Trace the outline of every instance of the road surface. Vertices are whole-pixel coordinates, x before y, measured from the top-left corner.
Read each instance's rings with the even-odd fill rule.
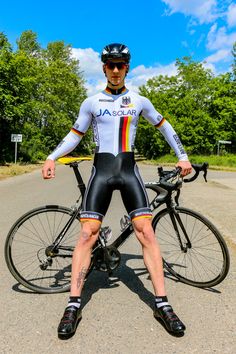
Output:
[[[76,199],[77,191],[74,175],[68,167],[58,166],[55,180],[43,181],[39,171],[1,181],[0,186],[1,255],[0,260],[1,271],[0,296],[1,313],[0,336],[0,352],[6,354],[10,353],[19,354],[59,353],[78,354],[100,353],[109,354],[151,354],[228,353],[232,354],[236,352],[236,338],[235,334],[236,322],[236,261],[236,215],[235,211],[236,191],[236,173],[210,171],[207,185],[202,179],[184,186],[182,196],[183,205],[199,210],[213,221],[223,234],[230,249],[231,265],[229,274],[225,281],[213,289],[204,290],[188,286],[176,281],[166,278],[166,285],[170,302],[187,327],[185,335],[179,338],[172,336],[153,318],[152,309],[154,299],[151,282],[143,265],[140,247],[134,236],[121,247],[122,262],[113,279],[113,286],[108,285],[106,274],[94,272],[85,285],[83,297],[83,318],[74,336],[65,342],[57,339],[57,327],[67,301],[68,293],[49,295],[34,294],[20,286],[9,273],[4,260],[4,244],[7,232],[14,221],[25,212],[40,205],[49,204],[59,204],[71,206]],[[124,211],[118,192],[115,194],[104,224],[111,224],[114,234],[119,231],[119,219]],[[141,173],[145,180],[155,180],[155,166],[140,164]],[[81,167],[87,181],[91,167],[91,162],[85,162]]]

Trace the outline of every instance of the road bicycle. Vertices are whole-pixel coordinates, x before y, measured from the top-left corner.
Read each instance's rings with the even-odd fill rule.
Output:
[[[183,182],[191,182],[196,179],[201,170],[206,181],[208,163],[199,165],[193,163],[194,175],[188,179],[180,177],[180,169],[176,168],[168,171],[158,167],[159,181],[145,183],[146,190],[154,193],[150,200],[150,207],[154,214],[152,225],[160,245],[163,258],[163,265],[166,271],[183,283],[202,288],[212,287],[223,281],[229,271],[230,261],[228,249],[223,237],[214,225],[204,216],[197,212],[179,205],[179,199]],[[79,169],[79,163],[92,158],[74,158],[64,157],[58,161],[73,168],[80,192],[80,196],[76,202],[71,208],[55,205],[47,205],[31,210],[18,219],[9,231],[5,244],[5,257],[6,263],[12,275],[20,284],[37,293],[57,293],[68,291],[70,287],[71,269],[71,260],[73,252],[80,229],[80,214],[82,201],[86,188]],[[125,214],[120,220],[121,233],[111,243],[111,228],[107,226],[101,227],[99,237],[92,250],[91,263],[87,276],[95,269],[106,273],[110,276],[119,265],[121,260],[121,255],[118,249],[130,236],[133,232],[133,227],[129,217]]]

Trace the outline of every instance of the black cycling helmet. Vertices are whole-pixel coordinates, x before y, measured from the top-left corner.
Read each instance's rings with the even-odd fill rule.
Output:
[[[117,43],[113,43],[104,47],[104,48],[101,55],[101,59],[103,63],[105,63],[109,60],[116,59],[123,59],[128,63],[129,63],[131,56],[128,48],[126,45]]]

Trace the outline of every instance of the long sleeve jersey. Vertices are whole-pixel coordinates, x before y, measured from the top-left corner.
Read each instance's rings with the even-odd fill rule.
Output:
[[[93,129],[94,138],[97,153],[108,152],[116,156],[118,153],[133,151],[138,122],[141,115],[149,122],[156,127],[157,127],[174,151],[179,160],[188,160],[188,157],[178,136],[173,128],[165,119],[154,107],[148,99],[134,92],[124,88],[120,94],[114,95],[105,90],[84,100],[81,106],[79,114],[74,125],[71,130],[57,147],[48,157],[48,159],[56,160],[60,157],[65,155],[72,151],[79,143],[91,124]]]

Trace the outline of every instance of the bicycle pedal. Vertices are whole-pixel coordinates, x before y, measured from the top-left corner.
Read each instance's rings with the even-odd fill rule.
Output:
[[[109,288],[117,287],[120,285],[118,284],[119,278],[117,276],[113,275],[109,276],[108,276],[107,280],[107,284]]]

